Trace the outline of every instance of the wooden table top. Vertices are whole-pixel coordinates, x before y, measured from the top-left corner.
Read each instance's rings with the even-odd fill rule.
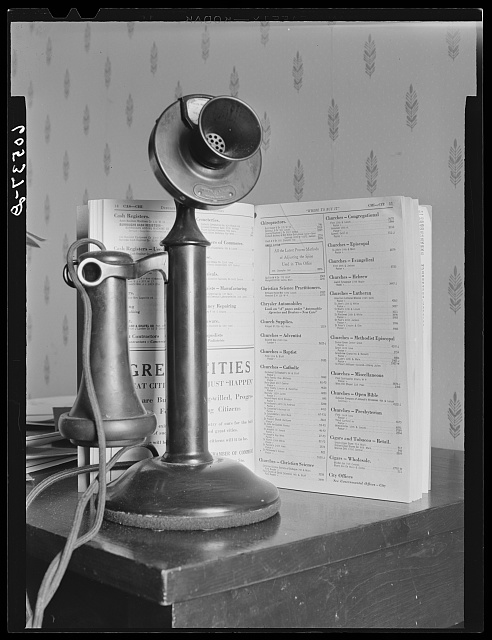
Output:
[[[210,531],[156,531],[123,526],[105,520],[95,539],[75,550],[69,566],[70,570],[139,597],[164,605],[284,576],[452,530],[464,526],[463,469],[463,453],[444,449],[432,449],[432,490],[421,499],[408,504],[280,489],[281,505],[280,513],[266,521],[242,527]],[[27,513],[27,552],[33,556],[50,561],[62,547],[69,532],[79,495],[76,490],[76,479],[71,478],[52,485],[35,499]]]

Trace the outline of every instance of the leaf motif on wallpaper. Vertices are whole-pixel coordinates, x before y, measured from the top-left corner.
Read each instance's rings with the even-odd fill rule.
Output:
[[[129,184],[127,189],[125,199],[128,200],[133,200],[133,191],[131,185],[132,184]]]
[[[448,55],[454,62],[455,58],[459,55],[459,44],[461,36],[459,29],[449,29],[446,34],[446,40],[448,47]]]
[[[45,122],[45,126],[44,130],[45,140],[46,143],[49,143],[51,131],[51,125],[49,115],[47,115]]]
[[[461,181],[461,172],[463,165],[463,158],[461,146],[458,144],[456,139],[454,139],[454,143],[450,148],[449,155],[448,166],[450,170],[450,180],[456,189],[457,184]]]
[[[261,44],[265,47],[267,43],[269,38],[269,33],[270,25],[269,21],[261,21],[260,24],[260,32]]]
[[[264,112],[264,116],[261,120],[262,135],[261,148],[265,151],[269,148],[270,142],[271,129],[270,122],[269,118],[266,112]]]
[[[44,287],[43,291],[44,293],[44,300],[46,304],[49,304],[50,296],[50,281],[48,276],[45,276]]]
[[[412,132],[417,123],[418,101],[416,92],[411,83],[409,89],[409,90],[406,94],[405,106],[406,114],[406,123],[410,128]]]
[[[90,23],[86,23],[86,26],[84,32],[84,47],[86,52],[88,52],[90,48],[91,36],[91,27]]]
[[[104,70],[104,75],[105,85],[108,89],[111,81],[111,62],[108,56],[106,59]]]
[[[239,78],[235,67],[234,65],[230,78],[230,82],[229,86],[230,94],[233,97],[237,97],[239,92]]]
[[[206,62],[209,56],[210,46],[210,36],[206,25],[205,25],[201,40],[201,51],[202,59]]]
[[[67,181],[69,176],[70,163],[68,153],[69,152],[65,151],[63,159],[63,177],[65,181]]]
[[[85,205],[89,204],[88,203],[89,197],[87,187],[84,191],[82,198],[82,203]]]
[[[50,361],[48,355],[45,356],[43,371],[44,379],[44,380],[47,386],[49,384],[50,380]]]
[[[294,186],[294,195],[296,200],[300,201],[303,196],[303,189],[305,181],[304,176],[304,171],[303,166],[299,159],[298,160],[296,166],[295,166],[293,182]]]
[[[328,122],[330,137],[332,141],[336,140],[338,136],[339,120],[339,110],[338,106],[332,98],[331,104],[328,110]]]
[[[47,65],[49,65],[51,61],[52,57],[52,42],[51,37],[48,37],[46,47],[46,61]]]
[[[294,80],[294,88],[299,92],[302,85],[303,75],[304,72],[303,67],[303,63],[302,58],[299,53],[299,51],[297,51],[296,55],[293,60],[293,68],[292,73]]]
[[[183,93],[181,85],[179,79],[175,89],[175,99],[176,101],[180,99],[182,97]]]
[[[107,176],[108,176],[110,171],[111,165],[111,154],[110,149],[108,143],[106,143],[104,151],[103,161],[104,163],[104,171],[106,175]]]
[[[364,55],[363,57],[365,65],[365,73],[371,77],[375,70],[376,50],[375,42],[371,38],[371,34],[369,34],[368,39],[364,45]]]
[[[64,264],[66,263],[67,255],[69,247],[69,241],[68,236],[65,232],[62,244],[62,263]]]
[[[31,108],[33,104],[33,100],[34,92],[32,81],[30,81],[28,86],[27,93],[27,102],[28,108]]]
[[[128,36],[131,38],[134,32],[135,25],[135,21],[131,21],[127,22],[127,28]]]
[[[461,423],[463,418],[461,406],[461,403],[458,399],[457,394],[458,393],[454,392],[452,397],[449,402],[447,415],[449,424],[449,432],[455,440],[460,434],[461,430]]]
[[[449,278],[448,289],[448,293],[450,300],[449,307],[455,314],[461,309],[463,292],[463,287],[461,275],[457,272],[457,267],[455,266]]]
[[[64,95],[66,99],[69,97],[70,89],[70,76],[69,71],[67,68],[65,73],[64,80]]]
[[[151,72],[154,76],[157,70],[158,56],[158,50],[155,42],[154,41],[151,48],[150,61],[150,68]]]
[[[46,224],[48,224],[50,220],[51,210],[50,199],[48,193],[45,198],[44,209],[44,217]]]
[[[68,342],[69,332],[69,325],[67,315],[65,315],[63,319],[62,328],[62,336],[63,346],[67,346]]]
[[[133,99],[131,94],[129,94],[126,104],[126,116],[127,124],[129,127],[132,125],[133,119],[134,106]]]
[[[367,189],[372,196],[377,186],[378,167],[377,164],[377,156],[373,152],[373,150],[371,150],[370,154],[366,160],[366,172]]]
[[[89,132],[90,122],[90,114],[89,109],[87,104],[84,109],[83,118],[83,131],[86,136]]]

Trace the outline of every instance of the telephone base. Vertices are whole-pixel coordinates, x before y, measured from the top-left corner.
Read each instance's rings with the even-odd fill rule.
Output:
[[[214,458],[211,462],[196,464],[169,463],[160,458],[152,458],[136,463],[117,479],[108,485],[105,512],[105,519],[124,525],[157,530],[201,530],[220,529],[247,525],[265,520],[277,514],[280,507],[279,491],[272,483],[257,476],[241,463],[225,458]]]

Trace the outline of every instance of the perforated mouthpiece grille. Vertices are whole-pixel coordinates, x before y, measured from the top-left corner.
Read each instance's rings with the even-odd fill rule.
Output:
[[[226,148],[225,143],[222,137],[215,133],[207,133],[206,136],[207,141],[210,146],[218,152],[224,153]]]

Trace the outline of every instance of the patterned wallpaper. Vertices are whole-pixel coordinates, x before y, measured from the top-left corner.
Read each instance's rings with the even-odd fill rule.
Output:
[[[157,116],[179,96],[191,93],[238,96],[252,106],[259,115],[263,130],[263,167],[260,180],[246,200],[254,204],[386,195],[408,195],[433,206],[433,326],[433,446],[464,449],[464,99],[476,92],[475,59],[476,36],[475,23],[326,23],[252,22],[215,23],[113,22],[12,23],[11,56],[11,93],[26,96],[28,135],[28,231],[45,239],[27,250],[27,390],[30,397],[76,394],[76,350],[75,293],[61,280],[66,251],[75,238],[75,207],[94,198],[168,198],[150,171],[147,153],[148,138]]]

